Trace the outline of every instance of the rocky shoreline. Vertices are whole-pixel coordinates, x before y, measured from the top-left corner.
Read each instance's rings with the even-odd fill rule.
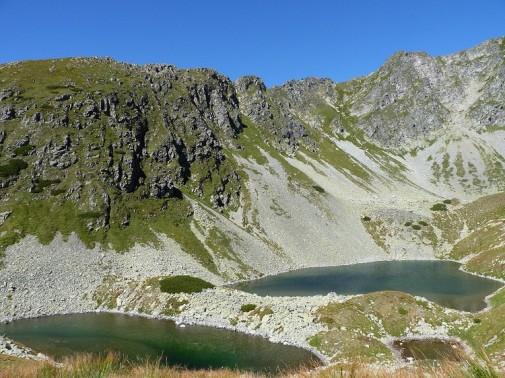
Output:
[[[189,259],[183,264],[184,255],[171,251],[135,250],[127,254],[104,252],[98,248],[87,250],[76,237],[72,236],[67,242],[58,237],[48,245],[42,245],[31,236],[7,250],[2,269],[3,282],[0,282],[0,322],[8,322],[25,318],[76,313],[111,312],[144,317],[173,320],[179,325],[198,325],[226,329],[266,338],[272,342],[290,345],[311,351],[325,364],[329,364],[332,356],[326,355],[308,343],[315,335],[329,330],[325,324],[316,322],[317,310],[331,303],[341,303],[353,297],[338,295],[334,293],[308,297],[279,297],[261,296],[221,286],[191,294],[169,294],[160,292],[156,277],[172,274],[187,274],[202,277],[219,285],[225,283]],[[448,335],[446,330],[425,329],[424,335],[441,338]],[[254,304],[255,310],[245,312],[241,309],[244,304]],[[16,354],[24,358],[33,358],[16,348]],[[416,331],[412,336],[419,336]]]
[[[5,355],[12,357],[34,360],[40,361],[49,360],[49,357],[41,353],[34,352],[31,348],[24,347],[20,345],[14,341],[4,336],[0,335],[0,354]]]
[[[155,251],[148,248],[123,254],[102,251],[99,247],[89,250],[74,235],[65,241],[59,235],[49,245],[42,245],[33,237],[26,237],[22,242],[8,248],[3,259],[2,276],[0,283],[0,321],[5,322],[26,318],[63,314],[108,311],[132,315],[175,320],[179,324],[194,324],[228,329],[264,337],[271,341],[308,349],[327,363],[327,358],[308,344],[307,339],[318,332],[323,331],[324,327],[311,322],[316,307],[345,298],[334,295],[292,298],[262,297],[224,287],[217,287],[200,293],[173,295],[159,292],[159,287],[146,284],[152,277],[176,274],[187,274],[201,277],[218,285],[223,284],[222,279],[205,270],[188,256],[177,250]],[[247,303],[255,303],[258,309],[256,314],[242,313],[240,307]],[[168,312],[165,304],[171,302],[181,305]],[[258,311],[269,308],[263,313]]]

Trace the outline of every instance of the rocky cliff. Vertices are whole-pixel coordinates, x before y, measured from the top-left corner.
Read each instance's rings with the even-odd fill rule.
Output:
[[[406,294],[387,292],[349,298],[333,295],[291,298],[261,297],[224,287],[186,295],[161,293],[159,282],[163,277],[177,275],[197,276],[218,285],[292,269],[382,260],[449,258],[463,262],[465,270],[505,280],[505,90],[505,38],[488,41],[472,49],[444,57],[431,57],[424,53],[396,52],[377,72],[342,84],[314,77],[288,83],[268,89],[259,77],[247,76],[233,82],[211,69],[182,70],[170,65],[135,66],[107,59],[79,58],[0,64],[0,321],[21,317],[99,310],[113,310],[166,317],[264,335],[274,340],[315,348],[327,360],[360,355],[367,361],[395,361],[386,343],[394,337],[460,337],[477,351],[485,350],[496,365],[503,367],[504,290],[489,298],[492,308],[477,316],[445,309]],[[257,304],[257,310],[243,313],[244,304]],[[383,327],[388,321],[395,326],[388,331]]]
[[[247,76],[234,82],[210,69],[183,70],[169,65],[136,66],[99,58],[79,58],[11,63],[0,66],[0,246],[2,251],[29,235],[36,235],[41,243],[49,243],[59,232],[65,238],[74,233],[91,248],[96,243],[105,249],[128,250],[137,244],[161,248],[160,237],[167,236],[209,271],[227,278],[245,277],[276,269],[350,261],[355,244],[367,250],[353,257],[359,260],[442,253],[440,239],[416,253],[404,246],[394,252],[382,245],[361,218],[367,211],[407,211],[414,202],[421,218],[432,214],[418,203],[457,197],[461,202],[504,190],[505,136],[505,39],[493,39],[467,51],[443,57],[431,57],[425,53],[397,52],[375,73],[340,84],[327,79],[308,78],[268,89],[259,77]],[[258,256],[268,256],[269,263],[258,262]],[[312,247],[319,251],[315,256],[305,252]]]

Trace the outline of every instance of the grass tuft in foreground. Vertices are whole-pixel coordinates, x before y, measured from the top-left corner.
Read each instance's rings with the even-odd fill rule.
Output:
[[[122,377],[139,378],[143,377],[160,378],[188,378],[192,377],[225,378],[234,378],[265,377],[261,374],[226,369],[210,370],[189,370],[182,367],[171,367],[163,365],[160,360],[152,361],[146,361],[140,364],[134,363],[123,358],[115,353],[111,352],[105,355],[97,355],[84,354],[65,358],[58,364],[49,361],[43,362],[28,360],[20,360],[0,365],[0,378],[9,378],[13,377],[24,378],[49,378],[53,377],[64,378],[117,378]],[[477,361],[469,360],[462,363],[456,363],[444,361],[437,365],[413,364],[398,367],[369,365],[358,360],[328,366],[317,370],[312,370],[302,367],[297,370],[279,373],[277,377],[324,378],[373,378],[425,378],[466,377],[499,378],[498,374],[486,360]]]

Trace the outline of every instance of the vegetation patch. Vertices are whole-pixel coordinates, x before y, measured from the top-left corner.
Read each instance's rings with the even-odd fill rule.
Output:
[[[14,149],[14,153],[18,156],[25,156],[29,155],[29,153],[35,149],[35,146],[31,145],[26,145],[24,146],[18,147]]]
[[[398,292],[377,292],[363,295],[350,299],[342,303],[332,303],[317,310],[316,322],[323,323],[328,327],[328,331],[323,332],[315,336],[310,340],[310,344],[325,354],[333,357],[333,361],[338,361],[345,358],[359,358],[364,361],[385,361],[395,359],[391,351],[381,340],[389,338],[397,338],[415,332],[415,324],[426,324],[434,328],[443,323],[449,324],[448,331],[449,335],[459,335],[467,329],[472,317],[455,313],[447,313],[440,305],[422,303],[410,295]]]
[[[42,193],[45,188],[55,184],[57,184],[61,182],[62,181],[58,179],[52,180],[46,180],[40,179],[42,180],[37,180],[35,183],[35,185],[31,190],[32,193]]]
[[[387,222],[376,218],[372,220],[370,217],[365,217],[369,220],[365,220],[362,216],[362,223],[366,230],[371,236],[376,244],[385,251],[387,252],[388,246],[386,242],[387,238],[390,234],[390,224],[386,223]]]
[[[159,282],[160,287],[160,291],[167,293],[194,293],[203,291],[204,289],[216,287],[214,285],[206,281],[199,278],[185,275],[181,275],[179,276],[174,276],[162,278]]]
[[[81,210],[71,201],[59,202],[57,197],[52,197],[34,200],[33,194],[20,192],[15,203],[6,203],[0,204],[0,212],[10,210],[11,214],[2,226],[3,232],[0,236],[0,251],[17,242],[27,235],[35,235],[42,244],[49,244],[58,232],[65,238],[74,233],[90,248],[94,247],[95,243],[99,243],[105,248],[109,248],[121,252],[129,250],[136,244],[150,245],[155,247],[160,245],[159,234],[166,235],[176,241],[184,251],[194,257],[211,272],[217,273],[217,268],[212,257],[198,238],[191,230],[192,208],[188,201],[179,199],[146,199],[134,194],[125,194],[115,199],[111,206],[110,213],[111,223],[108,228],[99,227],[105,217],[110,215],[103,209]],[[126,218],[130,220],[127,225],[121,224],[121,220]],[[51,213],[51,217],[46,216]]]
[[[448,210],[446,204],[444,203],[437,203],[431,207],[431,210],[434,211],[446,211]]]
[[[362,219],[364,222],[368,222],[372,220],[371,219],[369,216],[363,216]]]
[[[7,177],[14,176],[19,174],[21,170],[28,168],[28,164],[24,161],[20,159],[11,159],[7,164],[1,165],[0,166],[0,177]]]
[[[66,190],[64,189],[59,188],[55,189],[52,189],[50,192],[51,195],[53,196],[57,196],[61,194],[66,193]]]
[[[313,185],[313,189],[320,193],[325,193],[325,190],[321,187],[317,185]]]
[[[241,312],[249,312],[255,310],[257,306],[258,305],[254,304],[248,303],[250,304],[243,304],[241,307]]]
[[[274,313],[272,309],[268,306],[263,306],[265,307],[258,307],[252,310],[251,314],[249,315],[253,316],[257,315],[260,319],[261,321],[265,315],[271,315]]]

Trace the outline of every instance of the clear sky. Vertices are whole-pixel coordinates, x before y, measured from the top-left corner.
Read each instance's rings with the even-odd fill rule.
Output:
[[[234,80],[243,75],[256,75],[262,77],[267,86],[279,85],[288,80],[311,76],[328,77],[336,81],[343,81],[375,71],[393,53],[398,50],[425,51],[433,55],[443,55],[471,47],[489,39],[505,35],[505,0],[345,0],[79,0],[0,0],[0,63],[22,60],[78,56],[109,56],[117,60],[140,64],[149,63],[170,63],[182,68],[207,67],[215,69]]]

